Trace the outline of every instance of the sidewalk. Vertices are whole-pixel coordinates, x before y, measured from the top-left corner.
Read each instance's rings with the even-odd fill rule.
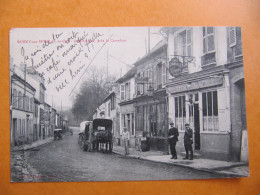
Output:
[[[53,137],[48,137],[43,140],[39,140],[35,142],[34,142],[31,144],[27,144],[20,146],[11,147],[11,151],[22,151],[32,149],[41,145],[43,145],[51,142],[55,140],[54,139]]]
[[[231,162],[216,160],[206,159],[196,158],[196,157],[192,160],[183,160],[183,156],[179,155],[177,159],[170,159],[172,155],[166,155],[162,152],[158,151],[145,151],[147,152],[138,151],[137,152],[135,148],[129,148],[130,153],[127,157],[135,158],[154,162],[168,164],[187,168],[214,173],[219,174],[226,175],[230,177],[248,177],[249,175],[249,167],[247,163],[239,162]],[[116,154],[120,155],[124,155],[124,147],[118,146],[114,146],[112,151]]]

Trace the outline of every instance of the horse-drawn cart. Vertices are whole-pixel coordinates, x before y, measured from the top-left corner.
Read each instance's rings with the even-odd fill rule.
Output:
[[[80,124],[80,130],[78,142],[79,146],[85,151],[90,151],[90,150],[94,151],[97,150],[97,151],[103,146],[105,146],[106,151],[112,152],[113,147],[112,136],[112,124],[113,124],[112,120],[108,119],[98,118],[99,119],[95,119],[92,121],[85,121]]]

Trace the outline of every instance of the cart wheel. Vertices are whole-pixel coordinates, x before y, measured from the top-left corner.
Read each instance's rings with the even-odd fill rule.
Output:
[[[78,143],[81,150],[83,147],[83,139],[82,135],[80,135],[78,141]]]
[[[84,144],[83,149],[83,151],[88,151],[88,144]]]

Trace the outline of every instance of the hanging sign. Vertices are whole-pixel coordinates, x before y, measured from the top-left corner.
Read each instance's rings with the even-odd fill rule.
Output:
[[[174,59],[173,57],[169,63],[169,72],[171,76],[176,77],[180,75],[182,71],[181,68],[182,68],[182,64],[178,58],[176,57],[174,57]]]

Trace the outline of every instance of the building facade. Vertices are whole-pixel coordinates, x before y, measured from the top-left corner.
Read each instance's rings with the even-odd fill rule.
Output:
[[[10,64],[10,111],[11,141],[11,145],[16,146],[24,143],[33,142],[33,129],[34,109],[34,102],[35,90],[24,78],[24,74],[20,68],[14,65]]]
[[[120,79],[116,80],[120,87],[120,104],[119,102],[120,109],[120,116],[119,114],[120,120],[120,138],[121,136],[122,138],[123,129],[125,126],[128,130],[130,135],[130,139],[129,144],[130,142],[130,147],[135,147],[136,139],[135,141],[136,134],[135,115],[134,100],[133,100],[135,96],[135,79],[136,69],[137,68],[133,67],[122,77]],[[121,139],[120,143],[123,143],[121,137]]]
[[[232,155],[235,149],[234,145],[241,145],[241,143],[235,143],[231,135],[241,134],[241,129],[233,130],[233,124],[237,124],[234,119],[230,120],[234,114],[234,110],[231,105],[234,104],[235,98],[231,96],[232,92],[231,87],[231,69],[225,68],[231,59],[229,54],[233,47],[228,42],[230,35],[230,28],[222,27],[173,27],[162,29],[168,34],[168,58],[169,80],[166,85],[169,107],[169,119],[174,122],[180,133],[179,140],[177,147],[180,153],[184,151],[183,139],[184,133],[184,127],[185,123],[189,123],[194,133],[194,142],[193,146],[195,151],[203,157],[224,160],[233,160]],[[241,65],[239,71],[243,75],[243,68]],[[240,90],[243,91],[243,86]]]
[[[164,40],[162,40],[146,55],[135,63],[137,71],[135,76],[136,80],[135,84],[136,86],[136,95],[134,99],[135,112],[136,118],[136,130],[137,134],[142,136],[147,137],[149,143],[150,149],[157,150],[168,151],[168,142],[167,138],[168,130],[167,100],[166,86],[167,78],[167,42]]]
[[[231,142],[231,146],[230,150],[231,156],[231,160],[239,161],[248,162],[248,153],[247,124],[246,115],[245,92],[244,73],[244,69],[242,45],[241,28],[239,27],[227,27],[228,36],[227,37],[227,43],[228,43],[227,47],[228,63],[226,67],[230,72],[230,86],[231,108],[231,132],[230,136]]]

